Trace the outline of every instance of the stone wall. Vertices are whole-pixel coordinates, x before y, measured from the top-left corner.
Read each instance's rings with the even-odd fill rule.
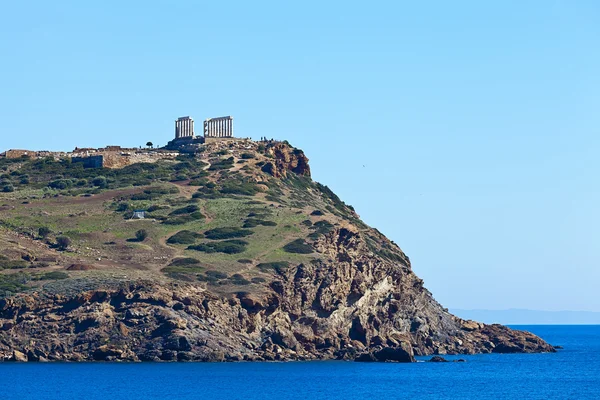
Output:
[[[125,166],[137,163],[152,163],[160,160],[169,159],[175,159],[180,153],[176,151],[146,150],[131,148],[122,148],[119,146],[106,146],[108,147],[97,149],[87,148],[83,149],[77,148],[72,152],[67,153],[63,152],[38,151],[11,149],[2,154],[6,158],[16,159],[21,157],[38,158],[52,157],[57,160],[64,158],[71,158],[72,162],[83,162],[85,168],[121,168]]]

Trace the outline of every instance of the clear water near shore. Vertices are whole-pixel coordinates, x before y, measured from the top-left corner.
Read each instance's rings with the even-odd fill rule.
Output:
[[[332,362],[240,363],[139,363],[129,364],[107,363],[64,363],[28,364],[0,363],[0,398],[5,400],[20,399],[112,399],[240,399],[249,400],[270,398],[283,399],[415,398],[438,399],[600,399],[600,325],[588,326],[518,326],[514,328],[529,330],[555,345],[561,345],[565,348],[554,354],[498,354],[445,357],[449,359],[465,358],[467,363],[417,363],[413,364]]]

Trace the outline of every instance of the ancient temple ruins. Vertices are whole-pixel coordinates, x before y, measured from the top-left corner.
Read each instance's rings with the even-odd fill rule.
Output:
[[[178,118],[175,122],[175,139],[188,138],[194,138],[194,122],[192,118],[188,116]]]
[[[230,116],[224,116],[226,117],[210,118],[204,121],[204,138],[229,138],[233,137],[233,118]]]

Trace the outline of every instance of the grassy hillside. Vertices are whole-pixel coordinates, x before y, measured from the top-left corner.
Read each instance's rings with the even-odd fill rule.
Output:
[[[350,224],[366,229],[354,212],[326,187],[310,180],[307,161],[302,152],[284,143],[260,143],[241,141],[209,144],[197,155],[180,155],[176,160],[132,165],[122,169],[85,169],[81,163],[73,163],[68,159],[16,160],[0,159],[0,201],[0,296],[19,291],[37,289],[67,290],[72,285],[94,285],[112,280],[148,279],[196,282],[218,292],[261,291],[274,274],[292,264],[312,263],[318,256],[310,245],[335,226]],[[389,243],[376,235],[371,240],[374,249],[384,252]],[[146,210],[146,220],[131,219],[134,210]]]

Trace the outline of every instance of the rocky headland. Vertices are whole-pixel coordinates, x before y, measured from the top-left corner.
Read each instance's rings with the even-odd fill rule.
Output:
[[[362,222],[354,210],[324,186],[311,180],[307,156],[285,142],[230,141],[210,144],[197,153],[137,166],[136,173],[144,176],[143,182],[131,182],[131,170],[127,174],[78,168],[61,161],[24,160],[0,163],[8,177],[27,175],[27,182],[0,200],[0,246],[3,264],[0,306],[0,361],[248,361],[301,360],[414,361],[414,356],[487,353],[554,352],[555,348],[531,333],[457,318],[439,304],[413,271],[409,259],[396,244]],[[147,209],[148,216],[142,221],[130,221],[133,209]],[[57,172],[72,183],[58,184],[54,178]],[[46,162],[52,172],[44,176],[39,162]],[[132,239],[142,227],[148,237]],[[48,226],[51,233],[42,236],[41,225]],[[97,185],[98,175],[105,175],[105,183]],[[69,236],[66,246],[57,238]]]

